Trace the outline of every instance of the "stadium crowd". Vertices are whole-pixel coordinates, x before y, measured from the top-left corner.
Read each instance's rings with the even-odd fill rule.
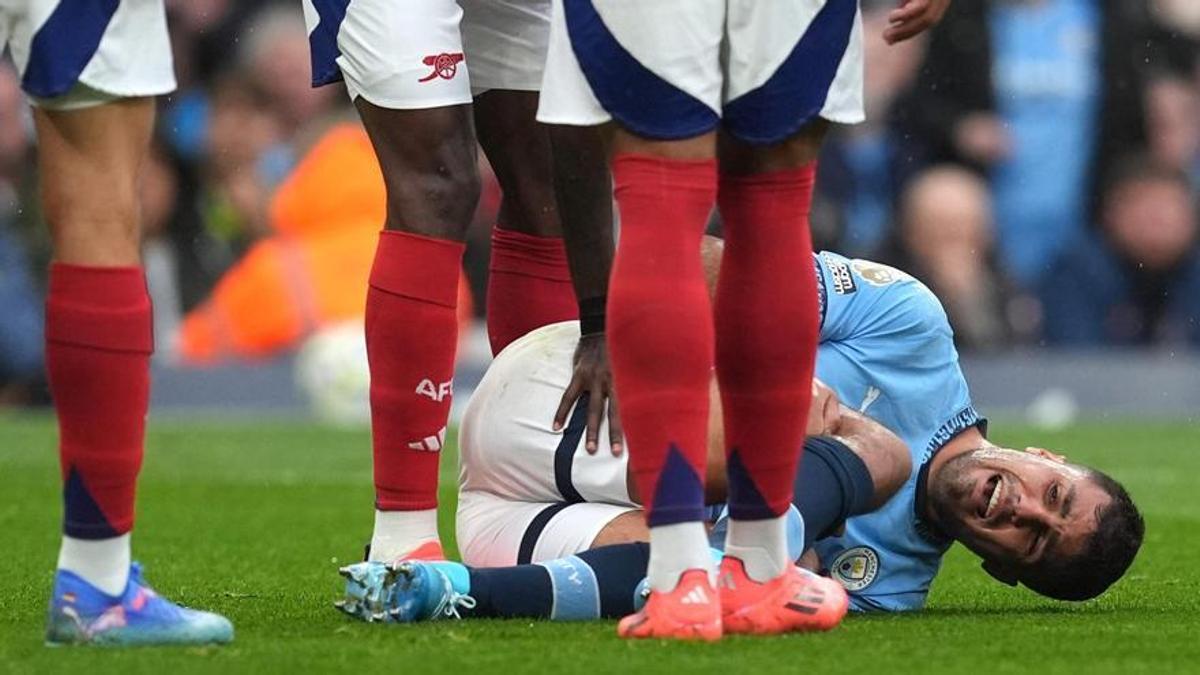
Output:
[[[920,39],[890,47],[880,38],[891,0],[863,0],[868,123],[834,130],[823,152],[813,224],[816,247],[891,263],[920,277],[941,297],[964,350],[996,350],[1018,345],[1083,346],[1200,346],[1200,249],[1197,214],[1200,179],[1200,4],[1186,0],[956,0],[942,25]],[[309,50],[299,2],[275,0],[167,0],[180,89],[161,101],[158,128],[142,182],[145,263],[154,304],[159,358],[210,361],[229,355],[262,355],[291,346],[316,326],[362,309],[360,300],[329,302],[343,276],[364,281],[382,208],[382,187],[345,198],[345,190],[321,190],[322,179],[378,184],[377,168],[360,132],[337,136],[356,121],[338,87],[311,88]],[[37,208],[32,126],[14,70],[5,65],[0,74],[0,314],[0,405],[39,399],[42,375],[42,307],[49,246]],[[211,346],[223,329],[202,322],[222,277],[250,261],[261,284],[227,292],[221,312],[266,321],[266,308],[298,305],[264,344],[237,345],[228,353]],[[487,180],[465,262],[475,307],[482,311],[490,232],[500,200],[494,178]],[[329,234],[358,225],[363,245]],[[347,260],[363,261],[357,275],[345,275]],[[297,285],[316,288],[309,295],[293,292]],[[305,247],[286,245],[307,236]]]

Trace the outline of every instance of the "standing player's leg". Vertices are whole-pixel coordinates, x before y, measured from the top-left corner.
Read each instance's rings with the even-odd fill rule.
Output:
[[[457,338],[456,302],[465,233],[473,215],[479,191],[475,144],[469,104],[417,110],[396,110],[379,107],[359,97],[356,104],[379,159],[387,191],[387,218],[371,271],[366,310],[366,341],[371,373],[370,397],[377,513],[370,551],[370,559],[385,561],[406,555],[441,556],[437,527],[438,464],[450,407]]]
[[[776,145],[756,147],[722,136],[719,202],[724,227],[725,245],[715,303],[717,346],[716,368],[724,413],[731,521],[728,554],[742,562],[750,579],[763,583],[779,576],[793,563],[785,548],[784,516],[791,501],[792,482],[804,436],[819,329],[816,276],[799,272],[812,263],[809,217],[815,177],[815,160],[824,126],[819,123],[812,129]]]
[[[703,523],[703,484],[714,338],[711,310],[699,253],[701,239],[716,198],[715,133],[683,141],[655,142],[621,130],[614,136],[613,178],[622,227],[609,291],[608,334],[615,383],[620,396],[620,412],[633,450],[630,459],[638,489],[646,503],[651,534],[650,585],[655,592],[670,593],[688,570],[709,570],[711,565]]]
[[[464,238],[478,200],[479,182],[471,105],[471,91],[460,31],[462,8],[453,0],[304,0],[315,86],[344,80],[374,147],[386,183],[387,213],[369,279],[365,321],[366,343],[371,376],[370,394],[376,511],[370,554],[372,560],[392,560],[403,556],[442,557],[437,528],[438,465],[452,396],[452,380],[457,338],[456,305]]]
[[[664,636],[713,639],[720,636],[719,610],[703,523],[703,484],[709,380],[714,356],[712,315],[699,255],[704,228],[716,199],[716,136],[721,96],[720,47],[726,0],[639,3],[566,1],[556,3],[539,119],[549,123],[591,127],[612,120],[617,123],[611,166],[622,227],[608,295],[607,333],[622,422],[632,447],[631,464],[646,505],[651,533],[649,580],[652,593],[645,610],[621,623],[620,634],[632,637]]]
[[[478,139],[497,177],[503,194],[497,222],[493,231],[487,298],[487,324],[493,354],[497,354],[512,341],[541,326],[577,318],[578,314],[555,198],[550,138],[545,127],[534,121],[539,99],[537,91],[490,90],[476,97],[474,105]]]
[[[55,259],[51,267],[46,320],[47,372],[58,416],[64,507],[64,531],[48,628],[49,642],[157,643],[227,641],[233,637],[230,623],[219,616],[182,609],[148,592],[130,556],[136,483],[142,458],[149,389],[149,359],[153,345],[151,307],[140,262],[137,180],[153,126],[154,102],[148,98],[120,100],[75,110],[35,109],[43,209],[51,230]]]
[[[816,592],[796,571],[786,549],[785,520],[804,436],[819,329],[816,280],[807,270],[813,259],[808,217],[811,204],[817,150],[825,128],[822,118],[849,122],[861,118],[861,61],[855,41],[858,8],[856,0],[827,0],[823,3],[795,2],[731,5],[725,31],[729,48],[723,126],[719,204],[725,225],[726,241],[716,300],[717,353],[716,366],[724,413],[730,517],[726,560],[722,563],[724,627],[731,632],[773,633],[808,629],[800,614],[791,610],[793,598]]]

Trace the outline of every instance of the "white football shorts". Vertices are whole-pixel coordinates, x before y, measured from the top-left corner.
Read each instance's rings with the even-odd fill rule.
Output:
[[[630,498],[627,485],[627,453],[614,458],[607,443],[607,426],[600,429],[601,446],[593,456],[583,449],[586,401],[577,404],[564,430],[554,431],[551,423],[560,398],[573,373],[573,355],[579,336],[579,322],[563,322],[538,329],[509,345],[497,356],[467,405],[460,429],[460,491],[457,518],[458,545],[466,563],[481,566],[512,565],[556,558],[589,548],[596,535],[617,516],[640,508]]]
[[[562,558],[590,549],[597,536],[612,521],[625,513],[638,510],[634,507],[597,503],[544,503],[515,501],[481,491],[464,491],[460,493],[457,515],[458,546],[464,563],[476,567],[495,567],[534,563]]]
[[[550,32],[551,0],[459,0],[464,12],[462,35],[466,60],[470,64],[472,92],[476,95],[488,90],[540,91]]]
[[[469,103],[474,95],[490,89],[539,90],[549,35],[550,0],[307,0],[303,2],[309,34],[314,87],[344,79],[351,98],[363,97],[368,102],[388,109],[424,109]]]
[[[863,121],[863,56],[861,18],[856,0],[554,0],[554,10],[538,120],[546,123],[589,126],[615,120],[634,134],[665,140],[694,137],[713,130],[719,125],[746,142],[774,143],[791,136],[816,117],[843,124]]]
[[[74,0],[27,0],[0,4],[0,48],[7,46],[10,50],[25,92],[34,104],[48,109],[74,109],[88,107],[123,98],[161,95],[173,91],[176,85],[163,0],[111,0],[96,2],[82,2]]]

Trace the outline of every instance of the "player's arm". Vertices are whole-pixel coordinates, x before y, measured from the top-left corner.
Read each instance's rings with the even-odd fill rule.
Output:
[[[798,490],[793,500],[805,523],[805,546],[811,545],[813,539],[826,536],[847,518],[872,511],[888,501],[903,485],[911,473],[911,462],[907,447],[898,437],[877,422],[840,404],[831,389],[815,380],[814,402],[809,415],[811,436],[805,441],[806,454],[816,454],[802,461],[796,480]],[[706,484],[706,498],[709,503],[720,503],[726,496],[724,437],[719,393],[714,382],[712,392]],[[647,540],[648,535],[642,511],[626,513],[609,523],[596,539],[592,546]],[[641,503],[634,482],[630,479],[628,483],[632,501]]]
[[[830,436],[847,447],[865,464],[873,486],[871,509],[878,508],[900,489],[911,474],[911,461],[907,447],[901,439],[881,424],[841,404],[832,390],[818,380],[813,379],[814,394],[810,408],[807,432],[810,436]],[[710,390],[710,408],[706,479],[706,502],[713,503],[724,501],[727,491],[723,421],[719,391],[714,380]],[[629,478],[628,483],[631,499],[636,502],[641,502],[633,480]]]
[[[571,276],[579,306],[581,335],[574,358],[575,370],[572,379],[564,393],[554,419],[555,428],[562,428],[571,409],[584,393],[589,394],[584,448],[590,453],[596,452],[602,419],[606,411],[609,418],[609,436],[613,455],[622,453],[623,435],[615,400],[605,338],[605,317],[607,286],[612,264],[614,249],[611,178],[606,157],[608,132],[601,128],[552,125],[550,129],[554,168],[555,194]]]
[[[844,405],[838,404],[839,412],[832,427],[826,432],[850,448],[866,465],[871,477],[874,488],[871,510],[879,508],[891,498],[904,484],[911,474],[912,468],[910,453],[904,442],[880,423]]]

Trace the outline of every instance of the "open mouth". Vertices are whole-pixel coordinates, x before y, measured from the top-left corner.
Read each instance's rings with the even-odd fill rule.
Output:
[[[976,511],[981,518],[986,519],[992,515],[1001,498],[1003,477],[999,474],[994,474],[984,484],[979,507]]]

